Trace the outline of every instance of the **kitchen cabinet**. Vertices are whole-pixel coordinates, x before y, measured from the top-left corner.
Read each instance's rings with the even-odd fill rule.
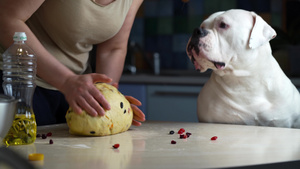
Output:
[[[147,110],[148,114],[147,118],[148,120],[163,121],[171,121],[192,122],[198,122],[197,113],[197,97],[201,89],[200,86],[176,85],[147,85]]]
[[[143,74],[144,73],[132,75],[127,74],[123,74],[120,80],[120,85],[124,87],[123,90],[125,91],[132,92],[131,96],[136,92],[144,92],[137,95],[146,97],[142,100],[144,108],[143,111],[146,116],[146,120],[165,121],[197,122],[197,98],[200,91],[202,87],[210,77],[206,74],[201,74],[199,73],[195,74],[192,72],[176,71],[174,72],[161,72],[161,75]],[[143,86],[141,90],[136,87],[140,85]]]
[[[130,95],[138,99],[142,102],[142,106],[140,108],[145,114],[146,120],[165,121],[171,121],[194,122],[198,122],[197,117],[197,97],[202,87],[201,86],[185,85],[166,85],[158,84],[160,85],[150,84],[132,84],[120,83],[119,90],[125,95]]]

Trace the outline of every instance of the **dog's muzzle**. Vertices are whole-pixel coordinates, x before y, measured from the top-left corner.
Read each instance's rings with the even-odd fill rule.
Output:
[[[200,28],[195,28],[192,35],[190,42],[188,46],[188,51],[189,55],[193,57],[192,52],[193,48],[198,55],[199,53],[199,44],[200,46],[199,41],[199,39],[206,36],[208,33],[208,31],[204,29]],[[194,58],[191,60],[194,61]]]
[[[195,60],[195,56],[194,58],[192,51],[193,50],[195,51],[197,55],[199,55],[200,49],[201,46],[205,44],[199,43],[200,38],[202,38],[208,35],[208,31],[206,29],[200,28],[195,28],[194,30],[191,38],[187,48],[188,55],[189,55],[193,64],[194,64]],[[218,62],[209,60],[214,64],[214,65],[217,69],[221,69],[225,67],[225,63],[223,62]]]

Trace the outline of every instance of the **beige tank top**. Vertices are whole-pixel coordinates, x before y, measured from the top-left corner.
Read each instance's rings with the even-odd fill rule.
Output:
[[[133,0],[116,0],[109,4],[110,5],[103,6],[96,3],[91,0],[47,0],[42,5],[32,16],[26,23],[48,51],[76,74],[90,73],[90,70],[88,61],[89,52],[92,50],[93,44],[97,44],[106,41],[115,35],[120,29],[124,21]],[[50,89],[56,89],[48,84],[42,79],[38,78],[36,82],[38,86]]]

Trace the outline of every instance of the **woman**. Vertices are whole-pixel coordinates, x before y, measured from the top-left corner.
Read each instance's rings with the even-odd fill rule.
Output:
[[[104,109],[110,109],[109,105],[101,93],[97,90],[93,84],[95,82],[104,82],[117,85],[121,76],[127,48],[127,42],[135,16],[143,0],[52,0],[48,1],[42,0],[0,0],[0,36],[0,54],[13,43],[12,38],[14,32],[26,32],[28,39],[27,44],[34,50],[37,56],[37,85],[33,100],[33,107],[38,125],[42,125],[63,122],[66,110],[70,105],[76,113],[81,113],[84,108],[91,116],[104,115]],[[97,46],[95,73],[92,73],[89,65],[89,54],[93,45]],[[140,121],[145,121],[145,116],[137,107],[133,105],[134,115],[133,125],[141,125]],[[133,104],[140,105],[139,101],[135,99],[129,98],[128,100]]]

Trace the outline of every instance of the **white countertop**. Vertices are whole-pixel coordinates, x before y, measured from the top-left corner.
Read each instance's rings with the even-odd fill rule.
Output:
[[[169,122],[145,122],[142,126],[138,127],[132,126],[129,131],[116,135],[101,137],[82,137],[69,134],[67,125],[65,124],[38,127],[38,133],[43,134],[50,132],[54,134],[46,139],[38,138],[34,144],[21,146],[10,146],[9,148],[16,151],[26,158],[31,153],[43,153],[45,157],[42,168],[49,169],[100,169],[163,169],[170,168],[174,169],[193,168],[211,168],[230,167],[271,163],[300,160],[300,130],[296,129],[263,127],[232,125],[191,123]],[[179,134],[169,135],[170,130],[177,132],[180,128],[184,128],[188,132],[193,133],[188,139],[179,139]],[[117,143],[121,146],[117,149],[113,149],[111,146]],[[219,138],[215,141],[209,140],[214,136]],[[171,140],[175,140],[178,144],[171,144]],[[49,144],[49,139],[53,140],[54,144]]]

